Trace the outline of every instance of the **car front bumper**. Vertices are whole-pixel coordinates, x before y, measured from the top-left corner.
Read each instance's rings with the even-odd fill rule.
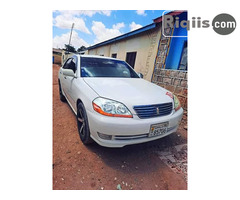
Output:
[[[133,118],[123,118],[103,116],[98,113],[94,111],[87,111],[89,126],[92,139],[102,146],[109,147],[122,147],[128,145],[142,143],[155,140],[166,136],[177,131],[178,126],[181,121],[183,113],[183,109],[181,107],[179,110],[169,115],[160,117],[145,119],[140,119],[137,115],[133,115]],[[151,125],[156,124],[162,123],[165,122],[169,122],[168,128],[166,133],[158,136],[152,137],[148,137]],[[99,134],[102,134],[111,136],[110,139],[103,139],[99,137]]]

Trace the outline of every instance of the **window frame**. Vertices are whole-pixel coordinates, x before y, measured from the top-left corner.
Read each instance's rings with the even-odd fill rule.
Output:
[[[130,52],[126,52],[126,55],[125,62],[134,69],[136,61],[137,55],[137,51],[134,51]],[[131,64],[133,63],[128,63],[127,59],[132,55],[130,54],[134,55],[134,59],[133,66]]]
[[[117,58],[117,53],[112,53],[111,57],[114,58]],[[115,56],[116,57],[114,57],[114,56]]]
[[[188,69],[188,42],[186,41],[184,41],[183,48],[182,49],[181,56],[179,61],[178,70],[185,71],[189,70]],[[186,57],[186,62],[185,69],[181,69],[180,66],[184,64],[181,64],[184,53],[184,49],[186,48],[186,52],[187,50],[186,55],[187,59]]]

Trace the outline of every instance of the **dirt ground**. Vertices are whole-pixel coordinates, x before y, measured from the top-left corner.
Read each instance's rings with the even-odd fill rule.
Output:
[[[102,147],[95,143],[88,146],[83,145],[80,140],[78,133],[75,115],[67,103],[62,103],[59,98],[58,81],[57,77],[59,68],[59,65],[53,65],[53,162],[52,166],[53,172],[53,190],[115,190],[119,189],[126,190],[187,190],[187,127],[185,123],[182,123],[177,132],[166,137],[155,141],[142,144],[133,145],[122,148],[108,148]]]

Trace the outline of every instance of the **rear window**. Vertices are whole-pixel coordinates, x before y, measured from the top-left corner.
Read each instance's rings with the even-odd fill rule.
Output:
[[[124,61],[108,59],[104,58],[97,58],[81,57],[81,76],[84,77],[110,77],[129,78],[139,78],[139,77],[135,71],[125,62]]]

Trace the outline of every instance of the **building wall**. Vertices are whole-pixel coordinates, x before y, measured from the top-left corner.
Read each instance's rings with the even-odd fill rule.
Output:
[[[187,85],[188,79],[188,75],[187,71],[176,70],[166,69],[156,69],[153,77],[152,82],[170,91],[176,95],[179,99],[184,110],[187,111],[188,97],[188,83]]]
[[[156,27],[156,28],[145,32],[136,36],[119,41],[118,42],[99,47],[89,50],[88,49],[88,54],[91,55],[101,55],[106,56],[111,58],[112,54],[117,53],[117,58],[122,60],[126,60],[126,53],[129,52],[137,52],[135,63],[134,67],[135,71],[140,72],[144,75],[144,79],[151,81],[152,74],[153,72],[154,64],[157,52],[158,44],[159,38],[160,40],[161,31],[160,27]]]
[[[61,66],[62,58],[61,60],[61,55],[53,53],[54,60],[54,64],[60,64]]]

